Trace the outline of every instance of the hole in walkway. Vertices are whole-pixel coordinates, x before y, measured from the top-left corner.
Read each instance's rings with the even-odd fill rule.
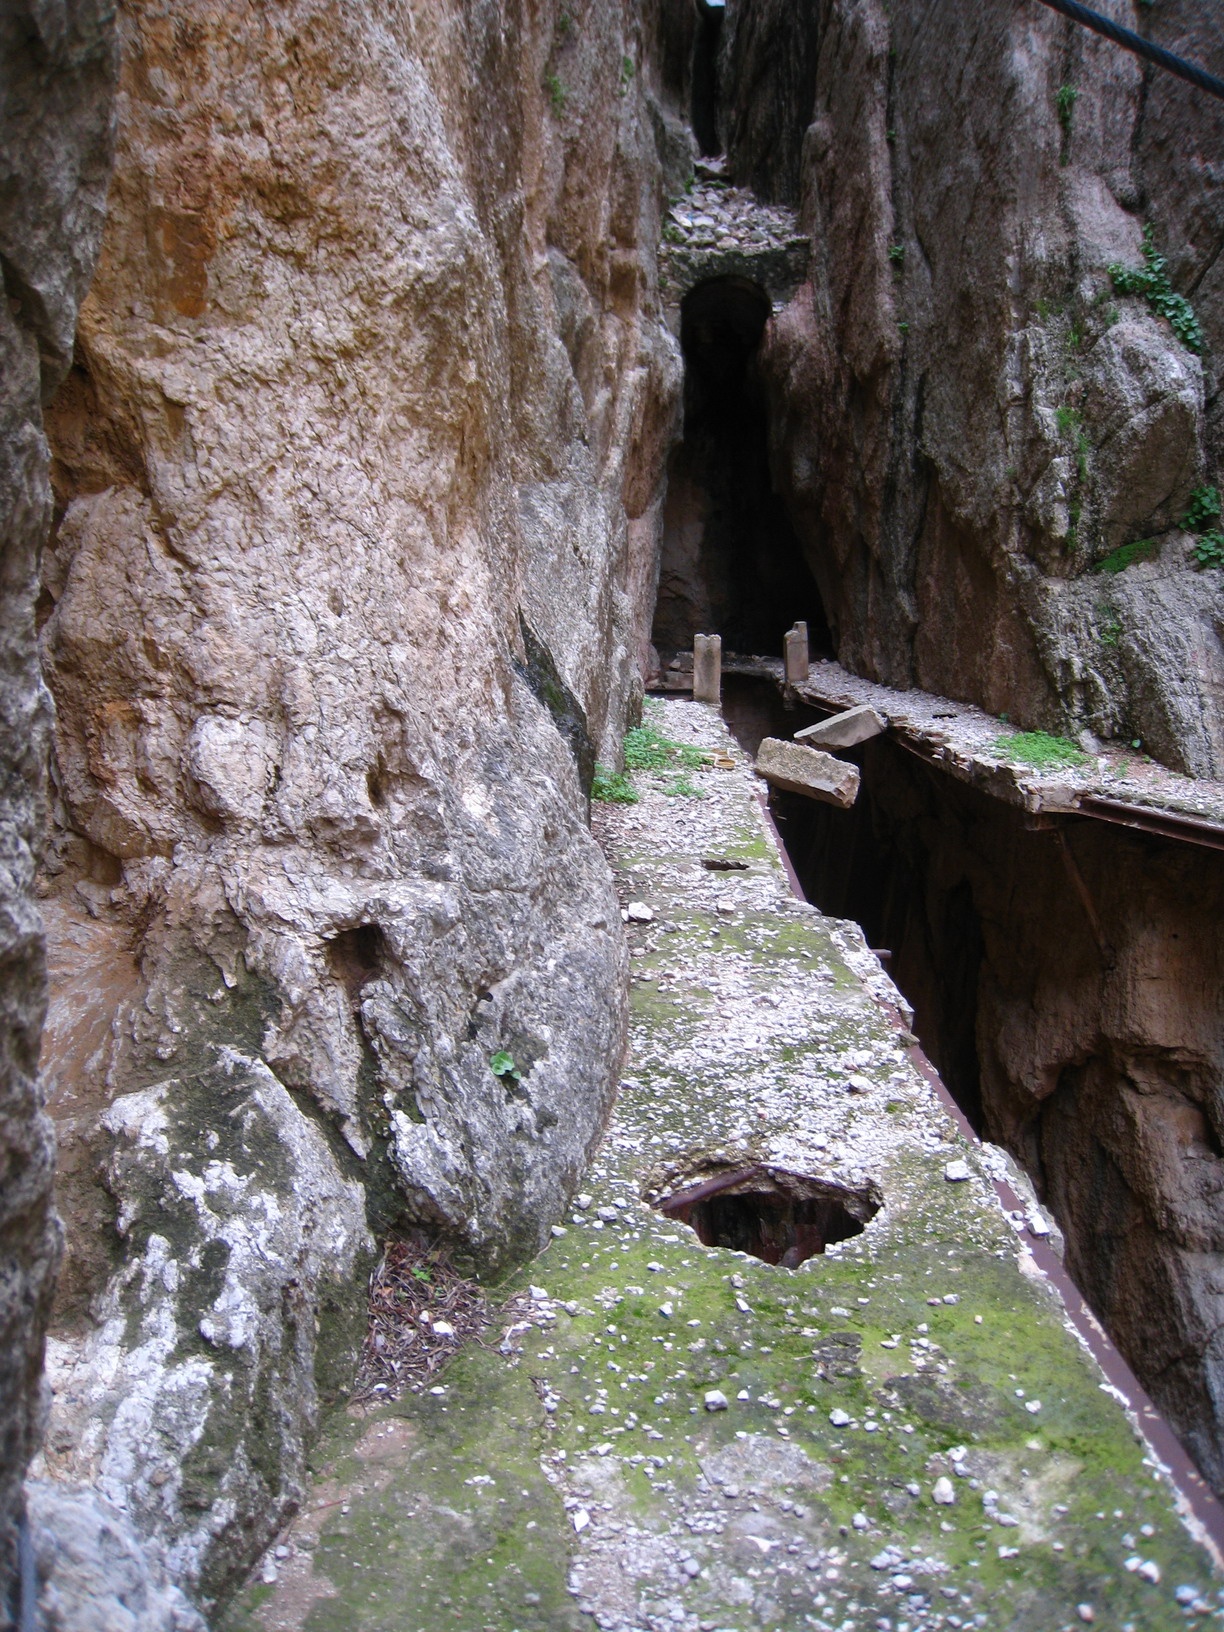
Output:
[[[771,1264],[792,1269],[833,1244],[860,1235],[882,1205],[875,1187],[849,1188],[832,1181],[794,1173],[771,1166],[757,1165],[705,1169],[701,1175],[688,1174],[681,1187],[661,1196],[647,1197],[658,1211],[692,1229],[704,1245],[746,1253]]]

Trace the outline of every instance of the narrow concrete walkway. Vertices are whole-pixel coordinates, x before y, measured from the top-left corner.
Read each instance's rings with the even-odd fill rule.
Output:
[[[634,979],[631,1054],[619,1103],[595,1167],[550,1249],[513,1283],[502,1320],[451,1364],[436,1392],[333,1419],[300,1520],[227,1625],[270,1632],[570,1632],[930,1631],[966,1627],[1041,1632],[1092,1625],[1121,1632],[1207,1625],[1220,1618],[1219,1581],[1177,1516],[1174,1499],[995,1199],[981,1151],[969,1147],[912,1060],[894,992],[852,926],[825,919],[792,898],[745,763],[713,710],[672,699],[652,706],[652,723],[675,739],[730,754],[738,767],[636,776],[639,804],[596,808],[625,905],[634,902]],[[682,1191],[721,1171],[803,1175],[879,1210],[863,1231],[791,1270],[699,1241],[689,1227],[652,1209],[642,1197]],[[739,870],[709,870],[702,859],[745,862]]]

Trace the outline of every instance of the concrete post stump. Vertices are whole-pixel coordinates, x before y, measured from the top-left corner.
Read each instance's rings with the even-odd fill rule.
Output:
[[[787,683],[791,684],[806,680],[808,676],[809,662],[809,651],[808,628],[805,621],[797,621],[784,637],[785,676]]]
[[[718,706],[721,701],[721,636],[697,634],[694,639],[693,699]]]

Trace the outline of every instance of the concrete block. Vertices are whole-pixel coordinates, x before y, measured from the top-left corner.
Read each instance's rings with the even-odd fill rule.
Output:
[[[849,808],[856,799],[860,778],[856,767],[813,748],[779,739],[765,738],[758,749],[755,771],[773,785],[843,808]]]
[[[872,739],[888,730],[888,722],[869,705],[862,704],[795,733],[795,741],[823,748],[847,748]]]

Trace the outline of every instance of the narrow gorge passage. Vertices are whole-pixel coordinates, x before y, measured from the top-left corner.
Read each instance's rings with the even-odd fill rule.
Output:
[[[1172,1441],[1171,1424],[1224,1494],[1224,850],[1224,741],[1224,102],[1036,0],[276,0],[12,0],[0,20],[0,1232],[0,1632],[668,1632],[1166,1632],[1224,1626],[1224,1509]],[[783,739],[754,768],[856,804],[845,816],[773,801],[814,903],[802,900],[762,810],[750,749],[860,704],[876,737],[842,763]],[[1092,0],[1169,52],[1224,74],[1218,0]],[[697,634],[711,669],[721,647],[726,713],[684,699]],[[1055,1257],[1061,1223],[1069,1266],[1166,1415],[1150,1406]],[[999,746],[1005,725],[1063,756],[1056,776]],[[960,1107],[922,1054],[892,970]]]
[[[666,655],[691,647],[695,633],[721,634],[724,649],[747,653],[779,650],[782,636],[797,618],[807,620],[813,649],[829,650],[829,634],[819,591],[771,474],[767,401],[757,356],[772,307],[768,292],[752,279],[730,274],[699,282],[683,299],[680,316],[680,344],[685,363],[682,437],[670,455],[663,521],[659,583],[652,638],[657,651]]]
[[[1224,854],[1077,815],[1025,815],[884,736],[840,753],[863,773],[858,799],[848,811],[775,789],[770,806],[806,897],[825,911],[855,920],[914,1009],[914,1025],[924,1049],[976,1131],[1017,1156],[1066,1236],[1066,1266],[1209,1481],[1221,1485],[1221,1421],[1210,1378],[1222,1310],[1209,1255],[1221,1249],[1221,1114],[1218,1102],[1220,954],[1218,925],[1224,906]],[[770,681],[733,676],[723,712],[749,752],[763,735],[791,735],[816,713],[783,699]]]

